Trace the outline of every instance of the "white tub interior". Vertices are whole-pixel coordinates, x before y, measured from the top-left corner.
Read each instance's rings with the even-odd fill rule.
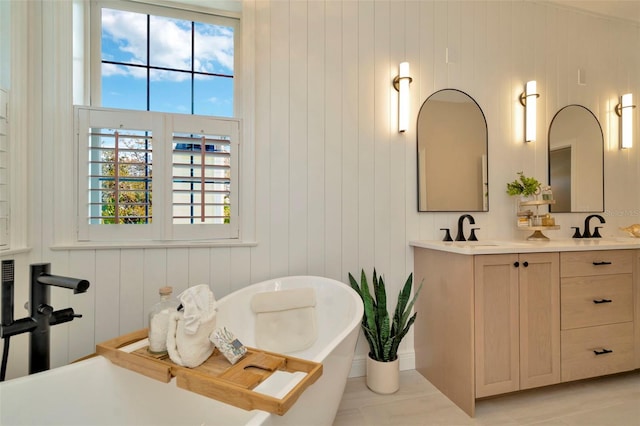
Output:
[[[121,425],[199,425],[232,424],[237,425],[251,423],[259,412],[241,410],[179,388],[173,383],[166,384],[114,365],[104,357],[99,356],[77,363],[29,376],[4,382],[0,388],[0,424],[8,426],[19,425],[102,425],[106,426]],[[216,423],[216,419],[223,419],[225,423]]]

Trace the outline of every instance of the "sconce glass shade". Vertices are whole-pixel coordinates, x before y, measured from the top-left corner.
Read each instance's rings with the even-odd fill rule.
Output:
[[[409,85],[412,80],[409,74],[409,62],[403,62],[399,64],[399,75],[394,80],[394,86],[399,93],[398,104],[398,132],[404,132],[408,130],[409,122]]]
[[[537,112],[537,98],[540,94],[537,94],[537,85],[536,81],[530,81],[526,83],[525,91],[521,96],[520,101],[525,107],[525,142],[531,142],[536,140]]]
[[[633,97],[631,93],[621,95],[621,101],[616,108],[616,112],[621,118],[621,123],[620,128],[621,136],[620,143],[621,149],[627,149],[632,147],[633,143],[633,109],[636,105],[633,105]]]

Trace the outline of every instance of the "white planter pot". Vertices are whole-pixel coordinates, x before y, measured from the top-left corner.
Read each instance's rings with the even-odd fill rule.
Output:
[[[367,363],[366,368],[367,372],[366,381],[368,388],[377,393],[382,394],[391,394],[396,392],[399,388],[399,357],[395,361],[387,362],[382,362],[374,360],[371,357],[367,356]]]

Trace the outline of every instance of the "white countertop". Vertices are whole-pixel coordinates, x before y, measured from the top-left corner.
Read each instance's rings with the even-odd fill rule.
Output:
[[[496,240],[450,242],[431,240],[416,240],[408,242],[410,246],[468,255],[485,254],[523,253],[542,252],[579,251],[626,249],[640,249],[640,238],[626,237],[618,238],[563,239],[543,241],[530,241],[522,240],[518,241]]]

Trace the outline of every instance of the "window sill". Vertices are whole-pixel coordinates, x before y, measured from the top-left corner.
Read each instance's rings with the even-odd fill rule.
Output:
[[[30,252],[32,250],[31,247],[22,247],[20,248],[11,248],[4,250],[0,250],[0,257],[5,258],[3,257],[11,256],[19,254],[26,253]]]
[[[172,248],[212,248],[235,247],[254,247],[258,245],[257,241],[241,241],[243,240],[233,241],[225,240],[223,241],[146,241],[124,242],[79,242],[71,244],[59,244],[51,246],[50,249],[54,251],[69,250],[98,250],[127,249]]]

